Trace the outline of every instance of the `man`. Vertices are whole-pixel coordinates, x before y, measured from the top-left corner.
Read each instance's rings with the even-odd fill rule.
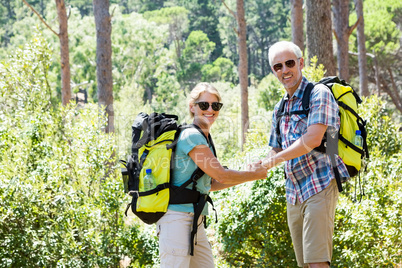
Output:
[[[302,267],[329,267],[332,256],[332,239],[334,228],[335,210],[339,194],[329,155],[312,150],[320,145],[325,133],[335,136],[340,126],[340,119],[338,113],[338,106],[331,92],[326,86],[319,84],[312,89],[310,97],[310,108],[309,115],[299,114],[292,114],[292,112],[302,110],[302,99],[304,90],[309,82],[302,74],[304,63],[301,50],[293,42],[280,41],[269,48],[269,61],[273,72],[279,81],[284,85],[286,92],[284,110],[285,114],[278,118],[279,102],[274,109],[269,145],[273,148],[261,163],[269,169],[285,161],[287,212],[288,224],[291,234],[298,265]],[[336,156],[336,161],[341,177],[350,177],[341,158]],[[276,130],[277,119],[279,119],[279,136]]]

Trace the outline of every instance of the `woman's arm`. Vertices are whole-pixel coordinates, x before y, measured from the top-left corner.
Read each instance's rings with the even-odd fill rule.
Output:
[[[266,178],[267,174],[267,169],[259,163],[255,163],[251,165],[247,171],[237,171],[224,168],[213,154],[209,147],[205,145],[198,145],[193,148],[189,153],[189,155],[199,168],[205,172],[209,176],[217,182],[212,182],[211,189],[213,191],[222,189],[245,182],[250,181]]]

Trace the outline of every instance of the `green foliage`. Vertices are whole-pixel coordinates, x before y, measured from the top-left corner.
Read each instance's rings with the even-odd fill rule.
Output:
[[[334,243],[334,265],[341,267],[394,267],[402,262],[402,229],[402,220],[400,216],[402,212],[401,190],[402,186],[400,179],[402,155],[400,149],[402,145],[402,135],[398,130],[399,126],[392,122],[384,107],[384,103],[374,96],[364,100],[364,106],[358,109],[363,118],[367,118],[368,142],[370,157],[367,164],[367,171],[361,174],[361,187],[357,181],[347,183],[350,188],[340,199],[337,209]],[[354,195],[355,188],[359,191],[364,191],[365,196],[358,202],[354,202]]]
[[[317,82],[321,80],[324,77],[326,70],[324,70],[324,67],[321,63],[318,67],[317,64],[318,58],[315,56],[314,57],[310,59],[310,66],[305,66],[302,71],[304,76],[309,80],[307,81]],[[305,61],[304,61],[305,63],[307,62]]]
[[[215,46],[214,42],[210,42],[206,34],[201,31],[194,31],[190,33],[190,34],[185,43],[185,48],[183,51],[183,56],[185,61],[190,63],[194,62],[205,63],[208,61],[210,53],[211,53]]]
[[[219,91],[224,105],[220,112],[219,117],[214,124],[211,130],[211,132],[218,155],[218,158],[222,161],[231,161],[232,157],[240,151],[239,137],[240,137],[239,119],[240,111],[240,87],[227,82],[216,82],[212,85]]]
[[[69,20],[69,33],[70,47],[75,48],[70,51],[70,64],[72,90],[74,93],[78,92],[79,88],[85,88],[88,92],[89,99],[96,102],[98,98],[97,94],[96,71],[96,31],[94,18],[89,16],[82,17],[79,13],[77,9],[71,9],[71,12]],[[57,48],[56,51],[58,51],[59,44],[57,42],[53,44]],[[57,70],[62,67],[57,64]]]
[[[176,59],[180,58],[184,44],[183,43],[183,37],[188,31],[189,24],[188,15],[189,11],[183,7],[168,7],[153,11],[148,11],[144,13],[144,17],[148,20],[156,23],[159,25],[166,24],[164,25],[169,25],[169,36],[168,45],[170,46],[174,45],[176,53]]]
[[[283,93],[281,86],[272,75],[265,77],[256,87],[249,87],[250,127],[244,151],[240,153],[240,89],[235,83],[233,70],[238,61],[236,36],[233,30],[237,25],[234,19],[221,4],[220,15],[212,1],[197,2],[180,0],[162,1],[128,0],[110,2],[120,5],[112,7],[113,74],[114,78],[116,136],[105,135],[102,130],[106,121],[98,112],[98,106],[90,104],[80,111],[73,106],[62,108],[56,104],[60,98],[60,70],[58,37],[44,27],[22,2],[0,0],[0,12],[5,15],[0,20],[1,58],[9,60],[0,62],[0,245],[0,267],[114,267],[123,256],[131,258],[131,267],[147,267],[158,264],[157,239],[152,226],[145,226],[133,220],[134,216],[124,217],[123,211],[130,198],[123,196],[118,167],[113,167],[114,156],[122,158],[130,148],[132,121],[138,112],[164,111],[177,114],[182,122],[190,122],[186,104],[186,89],[203,79],[213,82],[222,95],[224,106],[212,130],[220,161],[234,169],[245,169],[245,164],[266,156],[273,107]],[[365,100],[360,112],[367,121],[370,158],[367,162],[367,171],[360,175],[365,194],[360,203],[354,201],[354,192],[361,193],[359,184],[353,180],[345,185],[346,191],[341,195],[337,211],[333,267],[393,267],[402,262],[401,182],[402,138],[386,104],[372,97]],[[213,194],[219,214],[219,221],[207,230],[213,233],[211,240],[219,266],[274,267],[295,267],[293,250],[287,228],[282,169],[278,168],[269,172],[268,179],[242,185]],[[288,1],[261,0],[245,3],[249,34],[251,73],[258,78],[268,71],[266,49],[278,39],[288,39]],[[71,69],[73,90],[77,90],[79,84],[88,89],[90,99],[96,102],[95,55],[95,28],[90,4],[80,0],[72,0],[69,24]],[[401,18],[401,7],[398,1],[372,2],[364,2],[368,52],[375,50],[381,65],[394,61],[399,45],[400,32],[395,29]],[[58,21],[53,1],[31,1],[36,8],[49,22]],[[304,68],[303,73],[310,81],[317,81],[324,76],[325,71],[312,60],[312,65]],[[159,9],[164,6],[169,8],[143,14],[131,13],[135,10],[142,12]],[[235,10],[235,1],[227,0],[227,4]],[[221,57],[221,50],[227,58]]]
[[[0,267],[108,267],[115,266],[121,258],[121,252],[132,252],[130,248],[123,248],[122,235],[128,232],[123,217],[123,191],[118,169],[113,166],[115,146],[115,138],[103,132],[107,119],[99,114],[97,105],[87,105],[85,109],[79,110],[73,106],[51,108],[48,84],[46,78],[49,66],[50,54],[48,45],[40,35],[24,48],[16,51],[8,61],[0,63],[0,116],[2,123],[0,127],[0,208],[2,216],[0,220]]]
[[[158,240],[155,234],[155,230],[154,226],[149,226],[143,227],[138,223],[132,222],[129,227],[124,230],[121,234],[121,240],[120,240],[123,250],[122,254],[129,257],[131,260],[130,267],[149,267],[155,264],[155,265],[159,263]]]
[[[390,157],[402,150],[402,141],[400,138],[399,130],[400,126],[396,125],[392,118],[392,111],[387,108],[388,105],[383,101],[380,101],[376,95],[374,95],[365,100],[365,109],[358,110],[361,116],[367,120],[367,131],[368,133],[367,140],[372,157]]]
[[[212,64],[207,64],[203,66],[201,70],[202,74],[202,81],[211,81],[209,82],[223,81],[232,82],[236,73],[236,69],[233,63],[230,59],[219,57],[219,58],[215,60]]]
[[[260,80],[269,74],[270,70],[268,60],[268,50],[271,45],[278,41],[291,39],[290,19],[290,9],[291,5],[288,0],[256,0],[252,1],[244,1],[245,14],[247,23],[247,33],[248,55],[250,62],[249,68],[251,73]],[[223,55],[232,60],[236,66],[239,61],[237,38],[236,30],[238,26],[235,18],[223,4],[220,9],[219,23],[217,27],[223,44]],[[236,1],[231,0],[224,1],[231,10],[236,11]]]
[[[150,22],[144,19],[141,14],[133,13],[126,15],[119,14],[116,8],[113,24],[114,30],[112,33],[112,38],[114,61],[113,72],[115,84],[114,87],[116,92],[125,89],[131,91],[140,89],[144,94],[145,100],[151,101],[158,87],[164,87],[166,82],[171,83],[170,89],[175,88],[174,92],[167,92],[162,89],[159,91],[158,100],[167,100],[172,101],[170,94],[175,93],[179,88],[175,87],[176,83],[175,72],[176,68],[174,59],[174,55],[166,46],[169,32],[167,30],[169,26],[165,24],[158,25],[154,22]],[[117,97],[119,99],[120,93]]]
[[[401,33],[397,26],[400,22],[402,9],[402,3],[399,1],[388,0],[380,2],[373,0],[364,1],[364,17],[366,41],[366,45],[367,51],[371,53],[374,51],[376,55],[380,55],[380,60],[392,60],[392,54],[400,47],[399,40]],[[350,20],[352,21],[356,21],[356,15],[352,13]],[[356,33],[354,35],[355,38]]]
[[[286,221],[286,201],[284,195],[284,182],[282,169],[278,168],[271,172],[267,179],[253,183],[248,183],[231,189],[216,195],[216,199],[219,200],[219,209],[220,221],[214,226],[217,233],[217,241],[220,241],[222,246],[218,252],[226,262],[232,266],[237,267],[284,267],[294,265],[295,259]]]
[[[209,61],[212,61],[223,55],[222,54],[222,49],[221,38],[219,33],[217,29],[219,24],[219,9],[216,1],[212,0],[197,1],[179,0],[170,0],[166,5],[171,5],[184,6],[189,12],[189,29],[190,33],[194,31],[201,31],[205,33],[210,41],[216,45],[211,53]]]
[[[158,10],[151,11],[147,11],[143,14],[145,19],[156,22],[156,23],[161,24],[173,24],[177,27],[181,27],[185,28],[188,27],[188,20],[187,16],[189,12],[188,10],[183,7],[165,7],[167,8],[162,8]]]
[[[215,43],[210,42],[206,34],[201,31],[192,31],[185,42],[185,47],[182,56],[179,61],[180,61],[181,70],[178,74],[178,80],[185,84],[195,85],[200,80],[202,75],[201,70],[203,65],[207,63],[211,54],[215,47]]]
[[[258,91],[258,106],[263,108],[268,111],[273,109],[275,106],[285,94],[285,90],[282,85],[275,76],[274,74],[270,73],[268,76],[264,77],[258,85],[257,87]]]

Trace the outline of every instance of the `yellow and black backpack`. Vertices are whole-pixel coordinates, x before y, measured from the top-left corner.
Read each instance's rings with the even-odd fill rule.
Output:
[[[325,153],[330,155],[333,168],[339,192],[343,192],[342,183],[347,179],[341,178],[335,162],[335,153],[341,157],[347,168],[350,177],[356,176],[362,167],[362,160],[369,157],[367,141],[366,121],[361,118],[357,112],[358,104],[362,104],[362,100],[349,84],[335,76],[322,78],[318,83],[308,83],[303,94],[302,103],[303,110],[297,111],[293,111],[288,115],[297,114],[303,114],[308,116],[310,108],[310,98],[311,92],[316,84],[323,84],[327,86],[334,96],[339,107],[340,119],[340,129],[335,137],[330,137],[326,132],[320,146],[313,149],[320,152]],[[282,99],[278,110],[276,126],[276,133],[280,138],[280,125],[279,127],[280,118],[285,115],[284,108],[285,101]],[[352,142],[355,136],[356,130],[360,130],[363,141],[363,147],[357,146]]]
[[[213,149],[213,152],[216,157],[215,149],[210,134],[208,139],[198,126],[190,124],[179,125],[177,122],[178,118],[176,115],[154,113],[148,114],[139,112],[132,126],[132,143],[131,154],[126,161],[120,160],[124,166],[121,171],[122,171],[125,192],[132,196],[132,201],[127,206],[125,213],[127,217],[127,211],[131,207],[132,212],[144,222],[148,224],[156,223],[167,211],[169,204],[180,204],[191,203],[194,207],[194,215],[193,230],[191,234],[191,241],[193,241],[197,230],[197,221],[207,201],[213,205],[210,195],[202,194],[196,190],[197,180],[203,176],[204,172],[199,168],[194,171],[191,176],[185,183],[178,187],[172,185],[172,180],[176,145],[181,132],[187,128],[196,128],[206,139]],[[151,169],[156,182],[156,187],[150,190],[144,191],[144,179],[147,169]],[[192,243],[190,255],[193,255],[193,247],[194,243]],[[192,189],[186,188],[192,183]]]

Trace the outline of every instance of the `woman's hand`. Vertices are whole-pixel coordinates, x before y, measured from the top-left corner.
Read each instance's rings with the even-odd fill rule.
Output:
[[[255,173],[255,177],[258,179],[265,179],[267,176],[267,171],[268,169],[264,166],[262,165],[262,161],[260,160],[258,161],[248,165],[247,168],[247,170]]]

